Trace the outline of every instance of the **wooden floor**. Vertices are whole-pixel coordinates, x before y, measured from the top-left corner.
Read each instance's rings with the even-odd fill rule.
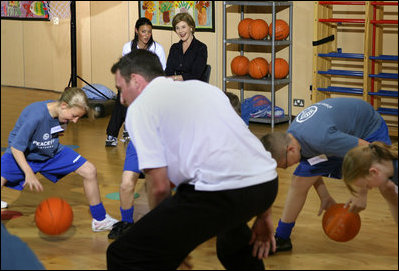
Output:
[[[106,269],[106,250],[110,242],[107,237],[108,232],[93,233],[91,229],[91,217],[86,199],[83,192],[82,180],[75,174],[69,175],[55,185],[39,174],[39,179],[44,187],[44,191],[40,193],[26,189],[21,192],[6,188],[1,191],[1,198],[10,204],[8,210],[19,211],[24,215],[15,219],[3,221],[10,233],[17,235],[30,246],[47,269],[69,270]],[[338,243],[327,238],[321,227],[321,217],[317,216],[320,202],[315,191],[311,190],[304,208],[297,221],[292,236],[293,248],[291,252],[279,253],[264,261],[267,269],[284,270],[295,269],[312,270],[398,270],[398,228],[392,218],[384,200],[377,190],[370,190],[367,209],[361,213],[362,223],[360,232],[356,238],[346,243]],[[76,151],[96,165],[102,199],[108,214],[120,220],[119,201],[106,198],[107,193],[118,192],[124,162],[126,145],[120,141],[116,148],[104,148],[105,132],[109,116],[91,121],[83,118],[76,124],[70,124],[61,140],[62,144],[78,146]],[[34,222],[34,212],[41,200],[53,196],[61,197],[67,200],[72,207],[74,214],[73,226],[63,235],[55,237],[46,236],[39,232]],[[30,90],[21,88],[1,87],[1,148],[7,147],[7,138],[23,108],[32,102],[58,98],[59,94],[47,91]],[[216,256],[214,238],[196,248],[191,254],[191,262],[194,269],[217,270],[223,269]],[[282,212],[287,191],[294,166],[286,170],[279,170],[279,194],[273,206],[274,224],[276,225]],[[350,196],[342,181],[330,179],[326,182],[330,192],[337,202],[345,202]],[[136,199],[135,220],[140,219],[148,210],[146,193],[143,184],[144,180],[140,180],[136,191],[140,196]],[[250,129],[259,137],[271,130],[269,125],[261,124],[250,124]],[[277,124],[275,130],[285,130],[288,124]]]

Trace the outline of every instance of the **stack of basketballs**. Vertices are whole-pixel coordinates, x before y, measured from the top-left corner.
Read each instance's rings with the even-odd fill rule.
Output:
[[[250,61],[246,56],[236,56],[231,63],[231,70],[234,75],[241,76],[249,74],[252,78],[259,79],[264,77],[272,72],[272,67],[264,57],[258,57]],[[272,24],[268,25],[263,19],[258,19],[244,18],[246,19],[241,20],[238,27],[239,36],[244,39],[264,40],[268,35],[272,38]],[[274,64],[275,66],[275,79],[281,79],[287,77],[289,70],[289,66],[286,60],[282,58],[275,58]],[[289,25],[283,20],[277,18],[275,29],[275,40],[283,40],[287,38],[289,34]]]

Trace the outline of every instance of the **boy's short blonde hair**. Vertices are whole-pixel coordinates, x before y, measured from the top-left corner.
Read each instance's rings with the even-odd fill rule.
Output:
[[[61,95],[58,101],[61,103],[61,102],[65,102],[68,106],[70,108],[75,107],[79,107],[86,111],[86,112],[90,119],[94,118],[94,113],[90,106],[89,107],[89,102],[86,94],[81,88],[73,87],[67,87]]]

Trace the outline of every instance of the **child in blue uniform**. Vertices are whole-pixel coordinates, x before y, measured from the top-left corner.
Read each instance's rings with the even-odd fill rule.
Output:
[[[21,191],[26,185],[32,190],[43,191],[43,187],[35,174],[38,172],[54,183],[71,172],[75,172],[83,178],[83,184],[85,193],[90,205],[90,210],[93,217],[92,224],[92,231],[99,231],[110,230],[116,221],[107,214],[101,201],[95,166],[73,150],[60,144],[58,136],[65,130],[61,127],[71,121],[75,123],[88,112],[90,112],[87,98],[83,90],[76,88],[69,88],[64,91],[58,101],[49,101],[36,102],[26,107],[22,112],[9,136],[8,147],[1,158],[1,187],[7,186]]]
[[[356,194],[358,190],[364,188],[371,189],[377,186],[387,202],[395,222],[398,223],[398,150],[397,145],[386,145],[385,143],[376,141],[366,146],[358,146],[349,151],[344,157],[342,171],[344,181],[350,191],[354,194]]]
[[[133,218],[134,208],[134,190],[141,172],[138,167],[138,161],[136,149],[131,141],[129,141],[128,146],[126,150],[126,155],[122,177],[122,183],[121,181],[119,196],[120,194],[120,209],[122,220],[114,224],[112,229],[108,236],[109,239],[116,239],[126,231],[134,222]]]
[[[276,251],[292,250],[290,236],[296,219],[303,207],[310,187],[314,186],[321,201],[318,216],[336,202],[330,195],[323,181],[322,176],[340,179],[343,159],[347,152],[358,145],[367,145],[371,142],[380,141],[391,144],[386,123],[370,104],[362,100],[354,98],[330,98],[312,105],[300,112],[288,129],[286,133],[276,132],[264,136],[261,140],[265,148],[272,153],[272,157],[276,160],[279,168],[286,168],[299,162],[294,174],[288,193],[282,216],[276,230]],[[357,213],[365,209],[367,200],[367,189],[361,189],[356,196],[348,201],[349,211]]]

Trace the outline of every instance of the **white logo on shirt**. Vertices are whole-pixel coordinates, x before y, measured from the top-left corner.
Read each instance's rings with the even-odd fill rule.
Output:
[[[35,140],[32,143],[32,144],[37,146],[38,149],[49,149],[54,147],[54,145],[55,139],[52,139],[47,141],[41,142],[39,142]]]
[[[49,139],[49,134],[47,133],[46,132],[43,136],[43,140],[45,140]]]
[[[296,121],[300,123],[301,123],[309,119],[310,118],[317,112],[318,108],[315,106],[310,106],[304,110],[296,117]]]

